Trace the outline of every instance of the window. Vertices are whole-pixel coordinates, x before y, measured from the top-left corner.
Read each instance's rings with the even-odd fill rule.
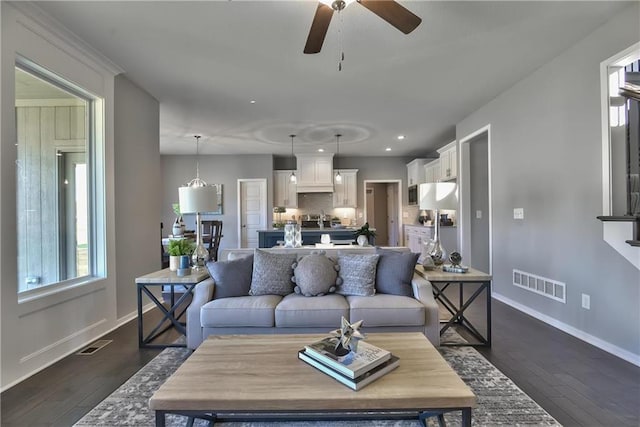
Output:
[[[96,160],[94,142],[94,98],[69,82],[27,61],[19,61],[15,69],[15,94],[17,149],[16,169],[17,181],[18,293],[58,284],[78,284],[97,274],[97,258],[95,207],[95,178]]]
[[[640,102],[621,95],[619,90],[629,84],[640,87],[640,54],[638,49],[640,44],[637,44],[602,63],[601,68],[603,95],[603,118],[602,122],[603,130],[603,212],[605,216],[631,216],[640,215],[640,140],[639,136]]]

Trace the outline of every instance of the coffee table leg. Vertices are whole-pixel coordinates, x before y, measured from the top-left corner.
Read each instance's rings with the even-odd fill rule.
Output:
[[[157,410],[155,412],[155,423],[156,427],[165,427],[165,411]]]
[[[462,411],[462,426],[467,427],[471,427],[471,408],[463,408]]]

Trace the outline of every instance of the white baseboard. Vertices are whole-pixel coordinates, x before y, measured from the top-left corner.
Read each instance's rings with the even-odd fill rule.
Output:
[[[80,350],[89,344],[109,333],[120,327],[131,320],[136,318],[138,314],[137,309],[133,312],[128,314],[117,320],[115,325],[111,328],[90,339],[85,341],[71,350],[48,362],[44,365],[26,374],[14,381],[4,386],[0,390],[0,392],[3,392],[23,381],[72,354]],[[47,351],[49,351],[59,345],[69,341],[70,340],[66,338],[56,343],[56,346],[48,346],[43,349],[36,352],[38,355]],[[157,306],[154,303],[152,302],[143,307],[143,314]],[[74,333],[71,337],[76,337],[79,333]],[[88,329],[93,329],[94,324]],[[104,323],[102,320],[100,324]]]
[[[615,356],[635,365],[640,367],[640,356],[601,339],[535,310],[500,294],[496,293],[492,293],[493,298],[506,304],[539,320],[592,345]]]

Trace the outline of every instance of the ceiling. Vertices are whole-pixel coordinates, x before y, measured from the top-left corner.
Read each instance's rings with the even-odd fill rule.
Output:
[[[340,19],[335,13],[321,52],[313,56],[301,53],[318,3],[314,1],[251,1],[143,2],[47,1],[36,4],[124,70],[128,78],[160,101],[160,146],[162,154],[194,154],[196,133],[201,135],[200,152],[214,154],[262,154],[291,155],[291,134],[295,134],[295,152],[312,152],[319,148],[336,152],[336,133],[340,133],[340,155],[365,156],[422,156],[455,139],[455,124],[597,28],[628,4],[608,1],[469,2],[399,1],[404,6],[423,19],[421,26],[406,36],[356,2],[342,11],[343,29],[339,38]],[[337,69],[341,42],[345,56],[341,72]]]

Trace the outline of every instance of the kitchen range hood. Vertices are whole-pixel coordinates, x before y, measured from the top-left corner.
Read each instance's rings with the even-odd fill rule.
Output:
[[[297,154],[297,171],[296,169],[297,180],[296,193],[334,193],[333,178],[333,154],[329,153],[327,154]]]

